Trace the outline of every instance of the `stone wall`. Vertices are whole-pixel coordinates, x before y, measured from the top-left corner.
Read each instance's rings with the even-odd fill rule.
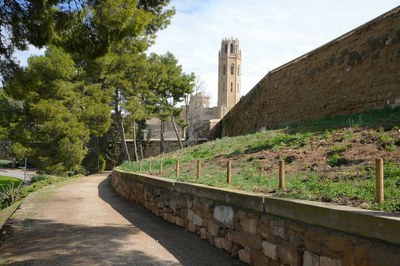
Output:
[[[333,207],[329,204],[271,198],[264,195],[235,191],[179,182],[165,178],[114,171],[112,175],[112,184],[118,193],[150,210],[154,214],[197,235],[218,249],[222,249],[249,265],[319,265],[323,266],[338,265],[397,265],[400,260],[400,215],[386,214],[347,207]]]
[[[270,72],[245,96],[234,107],[220,122],[220,126],[214,129],[213,137],[231,136],[253,132],[293,121],[310,120],[344,114],[358,113],[367,110],[399,105],[400,99],[400,6],[379,17],[328,43]]]

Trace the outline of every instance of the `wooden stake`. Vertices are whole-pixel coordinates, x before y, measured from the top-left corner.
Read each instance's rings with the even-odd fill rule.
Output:
[[[279,163],[279,189],[284,189],[285,187],[285,162],[284,160],[280,160]]]
[[[201,176],[201,161],[199,160],[197,160],[197,178],[200,178]]]
[[[162,173],[163,167],[163,163],[164,162],[160,161],[160,164],[159,175],[163,174]]]
[[[179,161],[176,161],[176,177],[179,177],[180,172],[180,168]]]
[[[152,161],[149,161],[149,174],[153,173],[152,172]]]
[[[384,172],[383,159],[376,159],[375,163],[376,171],[376,199],[377,203],[382,203],[384,200]]]
[[[232,171],[231,173],[232,168],[231,170],[232,166],[231,161],[228,161],[227,164],[227,183],[230,184],[232,180]]]

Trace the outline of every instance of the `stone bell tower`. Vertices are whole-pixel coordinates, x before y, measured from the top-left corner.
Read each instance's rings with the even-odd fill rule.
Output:
[[[221,48],[219,52],[218,86],[218,114],[220,119],[238,102],[240,98],[241,84],[241,51],[239,45],[239,40],[234,38],[229,39],[225,38],[221,43]]]

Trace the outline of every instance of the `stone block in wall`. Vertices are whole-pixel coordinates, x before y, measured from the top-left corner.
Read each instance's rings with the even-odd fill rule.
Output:
[[[200,237],[203,239],[207,239],[207,230],[204,228],[200,228]]]
[[[306,250],[303,255],[303,266],[320,266],[320,257],[318,255],[311,252],[307,250]]]
[[[317,254],[321,254],[322,250],[323,245],[324,247],[325,240],[327,237],[326,233],[321,230],[309,230],[305,232],[304,239],[304,245],[305,249]]]
[[[278,251],[277,246],[273,244],[266,241],[263,241],[262,244],[262,250],[263,254],[269,258],[274,259],[272,260],[277,260],[278,258]]]
[[[221,241],[222,243],[222,238],[218,237],[215,237],[214,240],[214,244],[216,248],[220,249],[222,248],[222,244]]]
[[[251,217],[253,218],[245,218],[241,220],[240,221],[241,228],[242,228],[244,232],[255,235],[257,233],[258,219],[255,217]]]
[[[234,257],[238,257],[238,252],[240,248],[240,246],[236,244],[233,244],[231,251],[231,256]]]
[[[165,215],[164,213],[164,219],[170,223],[171,223],[175,224],[176,220],[174,219],[176,219],[174,215],[170,213],[166,213]]]
[[[236,244],[241,245],[239,246],[245,247],[247,243],[247,239],[246,234],[242,233],[244,232],[233,231],[232,234],[232,241]]]
[[[269,231],[273,236],[283,238],[281,239],[288,240],[288,234],[287,221],[281,220],[282,219],[277,219],[275,220],[271,220],[269,224]]]
[[[219,232],[220,228],[219,225],[211,220],[209,220],[208,225],[208,231],[209,231],[211,235],[216,236],[220,235],[219,234]]]
[[[289,241],[291,245],[299,249],[303,248],[304,246],[304,235],[301,233],[296,232],[291,230],[289,230]]]
[[[301,266],[302,264],[302,256],[301,254],[295,247],[291,246],[279,246],[278,248],[278,252],[281,263],[286,265],[297,266]]]
[[[207,232],[207,238],[210,244],[213,246],[215,245],[214,236],[209,232]]]
[[[213,212],[213,216],[215,219],[223,224],[228,227],[231,228],[233,227],[233,215],[234,213],[232,207],[220,205],[215,207]]]
[[[221,239],[221,244],[222,248],[228,252],[229,253],[231,253],[232,248],[233,244],[232,242],[226,239]]]
[[[193,218],[194,214],[193,210],[189,209],[188,208],[187,215],[187,219],[191,222],[193,222]]]
[[[258,235],[248,235],[247,238],[247,244],[251,249],[258,250],[262,250],[262,237]]]
[[[322,256],[320,256],[320,266],[342,266],[342,264],[340,260],[330,258]]]
[[[203,220],[200,216],[195,213],[194,213],[193,217],[193,221],[192,221],[194,225],[198,226],[202,226],[203,224]]]
[[[251,265],[251,257],[249,252],[243,249],[242,249],[238,251],[238,255],[240,260],[243,262]]]
[[[183,219],[180,217],[175,217],[175,224],[181,227],[185,227],[185,223],[184,219]]]
[[[346,237],[332,234],[333,235],[328,236],[325,241],[326,248],[336,253],[340,253],[342,254],[347,250],[349,249],[350,239]]]
[[[188,230],[193,233],[196,233],[197,232],[196,227],[190,220],[188,223]]]
[[[257,266],[262,266],[269,265],[270,259],[265,256],[262,252],[255,250],[251,250],[250,253],[252,265]]]

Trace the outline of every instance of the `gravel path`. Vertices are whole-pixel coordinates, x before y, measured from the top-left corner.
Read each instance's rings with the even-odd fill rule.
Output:
[[[6,225],[6,230],[0,245],[0,264],[37,265],[208,265],[242,265],[237,259],[233,259],[226,253],[211,246],[207,242],[177,226],[168,223],[139,206],[135,205],[121,197],[113,190],[106,175],[94,175],[73,180],[62,185],[53,186],[32,194],[28,197]]]

